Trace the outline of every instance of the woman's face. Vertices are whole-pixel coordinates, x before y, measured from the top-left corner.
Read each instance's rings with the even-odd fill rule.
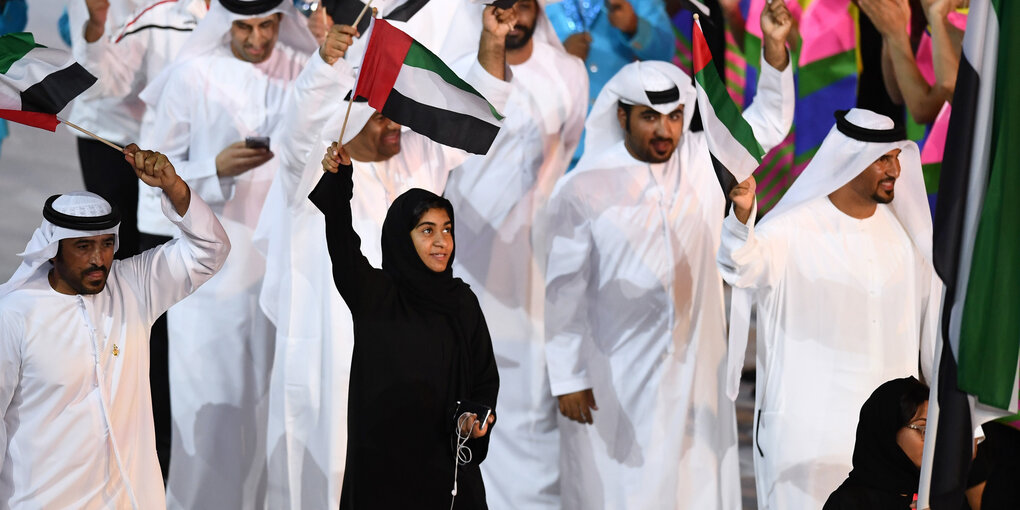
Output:
[[[901,428],[897,433],[896,437],[897,443],[904,452],[910,459],[916,467],[920,468],[924,443],[924,430],[926,427],[926,419],[928,407],[928,401],[924,401],[918,408],[908,425]]]
[[[445,271],[454,248],[454,244],[452,228],[452,223],[446,210],[441,208],[433,208],[424,213],[417,224],[412,230],[410,234],[414,245],[420,258],[428,268],[435,272],[441,272]]]

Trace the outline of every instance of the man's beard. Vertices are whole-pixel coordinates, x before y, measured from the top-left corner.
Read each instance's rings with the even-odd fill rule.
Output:
[[[534,26],[528,27],[518,24],[513,27],[523,33],[519,36],[515,37],[508,34],[505,40],[505,46],[507,50],[516,50],[524,47],[531,39],[533,35],[535,27]]]
[[[879,190],[876,190],[871,197],[873,201],[879,204],[887,204],[892,202],[894,198],[894,194],[895,190],[888,191],[888,196],[884,196]]]
[[[109,270],[104,266],[94,266],[94,265],[79,273],[78,278],[71,277],[63,267],[55,268],[58,275],[62,280],[78,294],[83,295],[88,295],[97,294],[103,291],[107,281]],[[101,283],[96,286],[89,286],[84,282],[86,281],[85,274],[94,270],[98,270],[102,271],[104,276]]]
[[[894,198],[894,195],[891,191],[888,196],[883,196],[877,192],[871,197],[874,202],[881,204],[887,204],[892,202]]]

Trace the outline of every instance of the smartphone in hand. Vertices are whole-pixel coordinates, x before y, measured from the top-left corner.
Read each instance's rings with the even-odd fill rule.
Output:
[[[260,148],[264,149],[269,150],[270,137],[261,136],[250,136],[245,138],[245,146],[248,148]]]

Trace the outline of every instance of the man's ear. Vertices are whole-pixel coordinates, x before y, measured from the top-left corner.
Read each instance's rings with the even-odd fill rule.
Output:
[[[618,120],[620,126],[625,132],[629,131],[628,128],[628,118],[627,112],[623,108],[618,106],[617,110],[617,114]]]

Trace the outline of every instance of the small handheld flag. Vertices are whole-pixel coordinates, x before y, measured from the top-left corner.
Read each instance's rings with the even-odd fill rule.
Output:
[[[97,79],[72,59],[70,53],[62,50],[48,48],[36,43],[31,33],[14,33],[0,37],[0,117],[22,124],[54,131],[59,121],[56,116],[69,102],[92,85]]]
[[[0,118],[14,122],[51,131],[61,122],[119,151],[123,148],[91,132],[63,119],[58,118],[57,114],[72,100],[93,85],[97,79],[76,62],[67,51],[48,48],[35,42],[32,33],[11,33],[0,37]]]
[[[712,56],[701,28],[699,17],[696,13],[692,41],[693,46],[694,70],[700,115],[704,126],[710,151],[723,166],[740,182],[746,180],[762,162],[765,152],[755,137],[751,126],[743,117],[740,110],[730,96],[712,61]]]
[[[456,74],[439,58],[424,46],[384,20],[375,19],[372,24],[371,33],[353,96],[366,97],[369,105],[390,119],[444,145],[456,147],[475,154],[485,154],[498,133],[503,117],[482,95]]]

